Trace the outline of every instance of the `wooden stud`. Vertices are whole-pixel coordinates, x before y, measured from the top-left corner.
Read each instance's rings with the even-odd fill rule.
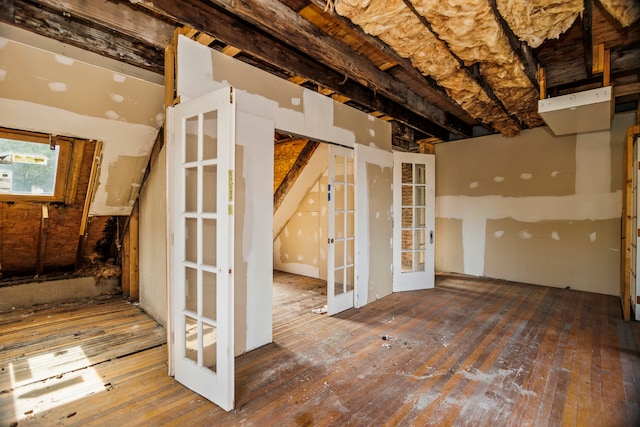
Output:
[[[130,235],[128,227],[123,236],[121,250],[121,284],[123,295],[129,299],[130,293],[130,280],[131,276],[130,271],[131,271],[130,264]]]
[[[600,42],[600,44],[593,46],[593,51],[592,70],[593,74],[598,74],[604,72],[605,62],[605,53],[604,44]]]
[[[630,278],[631,272],[631,256],[633,197],[633,191],[632,191],[634,167],[633,154],[634,139],[640,134],[640,126],[633,126],[628,128],[626,144],[624,152],[624,170],[625,184],[623,188],[623,210],[622,215],[623,229],[623,234],[621,237],[621,261],[620,284],[620,297],[624,320],[630,320],[631,299],[630,296],[631,282]]]
[[[185,26],[177,30],[181,34],[188,38],[193,39],[194,37],[198,32],[197,30],[189,26]]]
[[[89,214],[90,206],[94,196],[101,163],[102,145],[102,141],[97,141],[95,147],[93,160],[87,190],[85,197],[79,232],[79,238],[76,253],[76,257],[75,268],[78,269],[82,263],[84,251],[84,247],[87,239],[86,232],[87,225],[89,218]]]
[[[287,80],[295,84],[300,85],[308,81],[308,79],[303,77],[297,76],[292,76]]]
[[[226,46],[220,51],[223,53],[229,56],[234,57],[240,53],[242,51],[241,50],[233,46]]]
[[[640,83],[630,83],[630,84],[614,86],[613,89],[615,98],[624,96],[640,94]],[[640,123],[639,121],[635,123]]]
[[[394,61],[389,61],[385,62],[378,67],[380,70],[384,71],[398,65],[398,63]]]
[[[139,302],[139,198],[134,207],[129,222],[129,227],[128,231],[129,239],[129,287],[129,297],[131,302]]]
[[[438,142],[442,142],[437,138],[426,138],[428,139],[418,140],[416,141],[419,146],[419,153],[424,154],[435,154],[435,143]]]
[[[195,38],[196,41],[201,44],[208,46],[216,40],[215,38],[205,33],[199,33]]]
[[[325,96],[329,96],[335,93],[332,89],[328,88],[318,85],[318,93]]]
[[[546,99],[546,73],[544,68],[539,66],[538,71],[538,81],[540,89],[540,98],[541,100]]]
[[[86,140],[73,140],[72,156],[70,168],[68,176],[65,197],[65,204],[69,205],[74,203],[77,191],[78,181],[77,177],[79,176],[83,158]]]
[[[603,86],[605,87],[610,86],[610,51],[611,50],[607,49],[604,52],[604,59],[603,80]]]
[[[94,157],[93,161],[87,190],[85,198],[82,218],[80,228],[80,233],[81,237],[85,232],[90,205],[93,199],[95,191],[95,185],[97,180],[101,162],[102,150],[102,141],[97,141],[94,153]]]
[[[176,47],[172,44],[165,47],[165,65],[164,69],[165,73],[164,77],[165,87],[165,95],[164,99],[165,105],[165,109],[173,105],[175,97],[175,69]],[[165,123],[165,129],[166,127],[166,121]]]
[[[38,245],[38,250],[36,262],[36,275],[41,275],[43,272],[46,255],[46,247],[48,234],[49,222],[49,218],[48,205],[43,203],[41,211],[41,219],[39,236]]]
[[[330,96],[336,101],[341,103],[345,103],[351,100],[350,99],[350,98],[340,94],[338,94],[336,93]]]

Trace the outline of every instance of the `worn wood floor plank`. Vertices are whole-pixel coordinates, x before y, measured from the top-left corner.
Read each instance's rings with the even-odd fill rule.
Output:
[[[622,321],[618,298],[574,291],[453,275],[438,275],[435,289],[391,295],[366,306],[331,317],[310,311],[326,304],[326,289],[323,281],[282,273],[274,273],[274,343],[236,358],[236,409],[226,413],[167,376],[166,333],[136,307],[117,297],[109,301],[80,302],[50,307],[40,307],[0,314],[0,365],[0,427],[17,421],[19,425],[120,426],[157,425],[283,426],[458,425],[490,426],[505,425],[640,425],[640,324]],[[64,355],[68,358],[51,372],[51,361]]]

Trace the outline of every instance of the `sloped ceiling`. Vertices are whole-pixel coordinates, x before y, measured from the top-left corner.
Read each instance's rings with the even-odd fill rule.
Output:
[[[637,108],[640,85],[640,3],[635,0],[532,0],[525,2],[502,0],[246,0],[240,2],[187,0],[88,1],[84,0],[11,0],[0,5],[0,20],[161,74],[164,68],[163,52],[176,27],[192,26],[192,38],[270,72],[393,123],[395,146],[416,151],[418,141],[439,142],[497,132],[507,136],[544,124],[537,113],[539,67],[545,69],[547,95],[554,96],[602,86],[602,75],[592,71],[593,47],[602,43],[610,52],[611,82],[615,90],[616,108],[621,111]]]
[[[57,43],[42,47],[47,41],[39,37],[0,25],[0,126],[103,141],[98,184],[90,211],[94,215],[129,215],[137,196],[139,187],[146,168],[147,160],[164,119],[162,102],[164,90],[158,75],[152,75],[151,81],[132,76],[127,67],[114,66],[110,68],[90,63],[94,55]]]

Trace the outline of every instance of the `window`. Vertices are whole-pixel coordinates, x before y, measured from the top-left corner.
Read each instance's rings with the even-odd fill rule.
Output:
[[[28,201],[63,202],[67,180],[67,172],[71,155],[71,148],[72,140],[64,137],[56,137],[46,134],[12,130],[0,128],[0,201]]]

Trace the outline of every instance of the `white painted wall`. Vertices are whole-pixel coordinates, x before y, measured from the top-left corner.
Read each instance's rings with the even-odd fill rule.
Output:
[[[286,223],[274,241],[274,269],[281,271],[326,280],[327,276],[327,268],[328,205],[327,196],[328,172],[327,168],[328,160],[328,150],[324,143],[313,155],[318,158],[317,164],[323,162],[325,166],[324,171],[313,183],[299,200],[297,207],[290,215]],[[307,186],[303,183],[297,184],[291,189],[297,191]],[[292,198],[296,198],[293,194]]]

